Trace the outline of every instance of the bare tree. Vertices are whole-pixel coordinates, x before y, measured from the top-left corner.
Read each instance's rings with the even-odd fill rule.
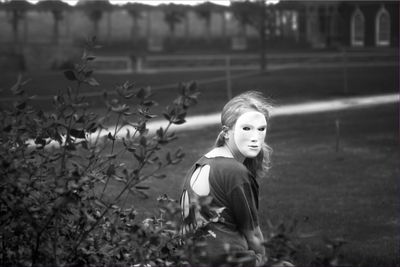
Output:
[[[225,13],[229,10],[229,7],[228,6],[220,5],[216,3],[213,3],[213,6],[212,11],[220,15],[222,20],[221,21],[221,32],[224,37],[226,36],[227,28],[225,17]]]
[[[130,37],[132,41],[136,40],[139,33],[139,20],[143,18],[143,12],[146,10],[147,6],[143,4],[139,3],[133,3],[129,2],[122,6],[128,13],[132,19],[132,23],[130,33]]]
[[[165,22],[167,23],[172,37],[175,37],[175,33],[176,25],[180,23],[184,20],[185,16],[185,12],[184,8],[180,5],[173,4],[169,4],[167,5],[163,5],[164,17]]]
[[[266,58],[265,54],[266,50],[266,26],[268,19],[268,14],[266,4],[266,0],[261,0],[251,1],[248,0],[244,1],[231,1],[231,9],[235,18],[245,27],[247,25],[254,27],[257,31],[259,35],[260,41],[260,69],[265,71],[266,67]]]
[[[25,0],[10,0],[5,2],[4,2],[2,6],[0,7],[2,8],[6,11],[12,28],[13,36],[13,43],[17,45],[20,43],[19,40],[19,29],[20,21],[26,18],[26,14],[29,9],[30,9],[32,5],[28,2]]]
[[[217,5],[210,2],[205,2],[195,6],[194,9],[197,14],[199,18],[203,19],[205,22],[206,36],[206,40],[209,41],[211,36],[211,18],[212,14],[215,9]]]
[[[93,25],[93,35],[99,37],[99,24],[103,16],[104,12],[111,12],[111,11],[113,7],[108,0],[85,1],[81,0],[80,0],[77,6],[82,9],[91,21],[92,21]],[[107,37],[111,36],[110,35],[111,27],[108,24]]]

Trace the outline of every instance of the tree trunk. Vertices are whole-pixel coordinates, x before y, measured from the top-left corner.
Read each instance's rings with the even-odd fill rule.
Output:
[[[17,45],[19,42],[19,22],[18,15],[19,17],[18,11],[14,10],[13,12],[12,19],[12,23],[13,39],[13,43]]]
[[[99,20],[95,20],[93,23],[94,28],[93,31],[93,35],[96,36],[97,40],[99,40]]]
[[[227,27],[225,15],[225,12],[221,12],[222,22],[222,36],[225,38],[227,34],[227,29],[226,29]]]
[[[206,39],[207,43],[209,43],[211,39],[211,19],[207,19],[205,20],[206,34]]]
[[[262,1],[261,6],[262,4],[261,13],[262,11],[260,18],[261,16],[260,29],[260,67],[261,71],[264,71],[266,68],[266,33],[265,35],[266,27],[266,1],[262,0],[260,1]]]
[[[184,21],[185,29],[185,34],[186,40],[188,40],[190,31],[189,16],[188,12],[187,14],[186,12],[184,20],[185,22]]]
[[[151,37],[151,11],[149,11],[147,12],[146,21],[146,35],[147,35],[146,37],[147,39]]]
[[[175,33],[176,31],[175,30],[176,26],[175,28],[175,23],[172,23],[170,26],[170,33],[173,40],[175,37]]]
[[[54,17],[53,32],[53,44],[58,45],[59,41],[59,21],[58,19]]]
[[[137,21],[135,16],[132,16],[132,21],[130,35],[131,42],[134,43],[136,34],[136,29]]]
[[[70,20],[70,15],[68,11],[65,18],[66,18],[65,24],[66,26],[66,28],[65,32],[66,38],[64,39],[68,40],[72,39],[70,37],[71,33]]]
[[[25,12],[23,15],[23,43],[26,44],[27,44],[28,40],[29,26],[28,22],[27,15]]]
[[[109,43],[111,42],[112,34],[112,29],[111,31],[112,25],[111,12],[109,12],[111,11],[107,12],[107,38],[106,42]]]

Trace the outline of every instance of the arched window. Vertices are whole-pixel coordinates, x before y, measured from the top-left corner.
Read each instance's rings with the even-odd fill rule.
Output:
[[[365,26],[365,20],[364,16],[362,12],[358,7],[354,12],[351,18],[351,42],[352,46],[364,46]]]
[[[377,13],[375,21],[375,35],[376,45],[379,46],[386,46],[390,45],[390,15],[383,5]]]

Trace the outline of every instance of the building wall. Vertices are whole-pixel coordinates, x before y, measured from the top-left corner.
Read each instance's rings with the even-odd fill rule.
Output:
[[[282,10],[293,10],[299,13],[299,28],[298,33],[300,41],[308,43],[312,47],[334,47],[340,45],[347,46],[351,46],[351,19],[354,11],[359,8],[363,14],[365,19],[365,35],[364,46],[369,47],[377,47],[375,37],[375,22],[377,13],[383,5],[390,15],[391,30],[390,33],[390,46],[395,47],[399,46],[399,17],[400,1],[297,1],[283,0],[279,5]]]
[[[352,15],[356,8],[359,8],[364,15],[365,19],[365,47],[372,47],[376,46],[375,37],[375,21],[377,13],[383,5],[388,12],[389,12],[391,21],[391,29],[390,33],[391,39],[390,46],[395,47],[399,46],[399,10],[400,6],[398,1],[350,1],[348,2],[342,2],[340,6],[340,11],[343,17],[344,22],[342,23],[343,27],[343,40],[346,45],[351,45],[351,19]]]
[[[380,7],[384,5],[390,14],[391,20],[391,46],[399,46],[399,2],[395,1],[294,1],[282,0],[276,9],[274,20],[279,29],[275,32],[269,32],[267,36],[269,45],[276,43],[282,44],[284,42],[293,46],[307,44],[313,47],[327,47],[339,45],[351,46],[351,34],[350,30],[351,16],[357,6],[361,9],[365,17],[365,46],[375,46],[375,17]],[[126,10],[116,9],[109,13],[104,12],[99,27],[98,39],[102,42],[119,42],[132,43],[139,40],[143,43],[153,40],[157,43],[161,43],[170,36],[170,31],[164,19],[164,15],[160,8],[155,7],[148,14],[144,13],[142,18],[138,22],[138,32],[132,37],[132,19]],[[27,13],[26,19],[21,22],[19,28],[19,39],[21,43],[36,44],[50,44],[53,36],[53,18],[51,12],[42,12],[31,10]],[[253,27],[247,26],[243,29],[233,16],[227,16],[223,13],[213,12],[211,19],[211,26],[210,39],[224,38],[228,40],[232,38],[247,39],[247,43],[257,47],[258,33]],[[83,11],[78,9],[73,9],[65,14],[65,18],[59,23],[60,44],[74,43],[87,37],[93,35],[93,25]],[[206,38],[205,22],[192,10],[187,13],[188,20],[176,25],[175,37],[188,41],[195,42]],[[11,29],[10,17],[4,10],[0,10],[0,44],[13,44],[13,33]],[[284,24],[281,17],[287,13],[296,15],[297,24],[295,28],[291,27],[289,23]]]
[[[131,36],[132,19],[126,10],[117,9],[109,14],[104,13],[99,25],[99,39],[105,39],[110,35],[112,41],[129,41]],[[70,39],[75,40],[93,34],[93,24],[81,10],[73,10],[66,13],[64,18],[60,24],[60,36],[63,40]],[[28,28],[24,30],[28,33],[27,42],[40,43],[46,43],[51,42],[53,22],[52,14],[48,12],[29,11],[27,14]],[[161,38],[170,35],[168,26],[164,20],[164,15],[161,9],[153,8],[148,14],[144,13],[142,18],[138,22],[139,37],[144,38],[149,34]],[[200,19],[195,12],[190,11],[188,15],[188,23],[187,27],[184,22],[177,24],[175,33],[177,37],[203,37],[206,31],[204,20]],[[223,24],[225,19],[224,14],[220,13],[213,13],[211,19],[211,36],[222,36],[225,34],[232,34],[235,30],[231,27],[233,18],[226,20],[226,32],[224,32]],[[0,10],[0,23],[1,43],[13,42],[13,35],[9,21],[8,15],[4,10]],[[23,21],[20,22],[20,39],[22,42],[24,29]],[[111,30],[108,29],[108,19],[111,19]],[[248,30],[249,35],[255,34],[252,30]]]

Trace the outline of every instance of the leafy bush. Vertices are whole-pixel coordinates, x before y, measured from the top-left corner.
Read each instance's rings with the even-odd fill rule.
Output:
[[[168,265],[184,261],[184,253],[178,250],[179,220],[175,217],[179,215],[179,209],[176,202],[165,197],[160,198],[160,214],[143,222],[135,221],[136,210],[121,206],[122,201],[128,194],[143,192],[148,188],[141,184],[149,178],[165,178],[161,171],[167,166],[179,163],[185,154],[179,149],[172,152],[166,151],[165,146],[177,138],[169,131],[170,125],[184,123],[188,109],[197,102],[198,92],[195,82],[179,84],[179,96],[165,109],[166,128],[160,128],[154,133],[148,133],[147,122],[155,117],[150,108],[157,103],[151,101],[151,88],[135,88],[134,84],[129,82],[116,86],[114,95],[104,93],[105,115],[101,116],[91,111],[88,102],[79,94],[82,86],[98,86],[89,63],[95,59],[91,51],[96,47],[93,39],[87,42],[80,62],[71,69],[65,71],[65,77],[76,85],[53,97],[54,111],[47,113],[31,108],[30,99],[24,88],[26,83],[20,76],[11,90],[18,100],[10,106],[1,108],[0,117],[2,129],[0,143],[1,178],[0,182],[1,236],[0,261],[2,266],[15,265],[29,266],[92,265],[126,265],[137,264]],[[121,184],[120,191],[112,198],[106,193],[111,182]],[[132,165],[128,168],[119,160],[124,153],[131,156]],[[131,127],[122,138],[118,137],[126,125]],[[111,130],[106,127],[111,122],[114,126]]]

